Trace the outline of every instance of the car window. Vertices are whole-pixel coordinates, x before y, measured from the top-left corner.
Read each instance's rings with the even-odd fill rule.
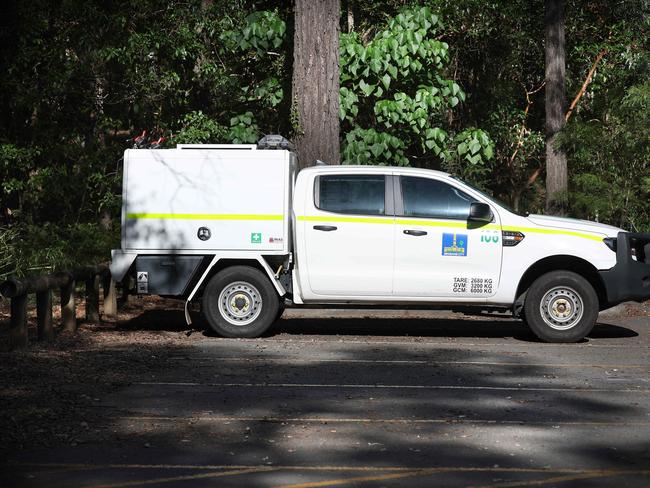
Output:
[[[468,218],[471,203],[478,201],[456,188],[439,180],[405,176],[400,177],[404,211],[404,216],[464,220]]]
[[[385,215],[385,177],[381,175],[322,175],[320,179],[319,190],[317,194],[317,207],[322,210],[333,212],[349,214],[378,215]]]

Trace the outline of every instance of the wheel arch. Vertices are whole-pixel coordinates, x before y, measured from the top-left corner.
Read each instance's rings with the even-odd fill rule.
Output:
[[[192,322],[189,313],[189,304],[198,297],[200,297],[210,279],[219,272],[233,266],[248,266],[262,271],[268,278],[280,297],[288,294],[281,283],[275,278],[275,274],[266,260],[261,256],[245,256],[240,257],[236,256],[214,256],[210,263],[193,287],[185,302],[185,318],[189,326]]]
[[[546,273],[554,271],[569,271],[574,272],[587,280],[593,287],[598,297],[600,310],[604,308],[607,302],[606,292],[604,284],[596,268],[586,260],[573,255],[554,255],[539,260],[531,265],[522,276],[519,282],[516,294],[515,310],[517,310],[517,303],[522,303],[525,294],[535,280]]]

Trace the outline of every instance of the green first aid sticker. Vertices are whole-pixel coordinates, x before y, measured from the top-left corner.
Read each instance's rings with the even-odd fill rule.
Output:
[[[254,244],[260,244],[262,240],[262,234],[260,233],[251,233],[251,243]]]

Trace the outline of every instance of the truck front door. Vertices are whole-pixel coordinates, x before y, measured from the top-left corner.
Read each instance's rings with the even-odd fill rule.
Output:
[[[303,239],[305,261],[299,265],[307,272],[309,288],[314,295],[323,296],[361,297],[368,296],[390,296],[392,289],[394,249],[393,229],[394,217],[392,213],[393,206],[392,187],[386,185],[387,177],[380,173],[358,174],[348,173],[342,174],[322,174],[314,177],[314,193],[308,192],[304,215],[297,217],[297,223],[300,228],[298,233]]]
[[[394,295],[402,297],[460,297],[486,298],[495,294],[499,283],[502,257],[501,229],[498,215],[493,208],[494,220],[488,224],[468,222],[470,204],[477,200],[458,188],[440,179],[401,175],[396,178],[395,268]]]

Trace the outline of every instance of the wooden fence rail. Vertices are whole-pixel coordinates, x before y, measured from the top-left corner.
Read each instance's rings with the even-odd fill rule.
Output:
[[[11,300],[11,314],[9,336],[9,346],[10,350],[26,347],[28,343],[27,316],[28,295],[32,293],[36,294],[37,328],[37,341],[48,341],[54,339],[54,331],[52,317],[52,291],[56,289],[60,290],[62,327],[66,331],[75,332],[77,328],[75,297],[76,284],[81,281],[85,282],[86,322],[99,322],[99,300],[100,282],[103,292],[103,316],[113,316],[117,310],[116,285],[106,264],[101,264],[95,266],[83,267],[70,272],[60,272],[48,275],[17,279],[10,279],[0,284],[0,293]]]

